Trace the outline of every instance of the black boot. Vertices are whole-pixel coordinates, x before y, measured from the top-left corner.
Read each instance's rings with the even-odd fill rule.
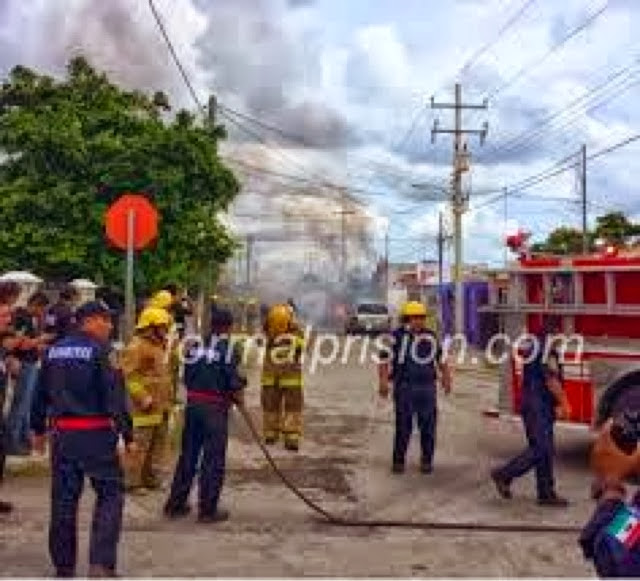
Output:
[[[185,505],[178,507],[173,507],[167,504],[164,508],[163,512],[166,518],[174,520],[188,516],[190,514],[191,510],[190,506]]]
[[[546,496],[542,496],[538,498],[538,505],[545,506],[561,508],[565,508],[569,506],[569,501],[553,492],[552,494]]]
[[[198,516],[198,522],[204,524],[212,524],[227,521],[229,518],[229,514],[227,510],[221,509],[217,509],[215,513],[212,514],[202,513]]]
[[[491,477],[500,496],[505,499],[512,499],[512,494],[510,488],[510,484],[507,480],[501,477],[495,470],[491,472]]]

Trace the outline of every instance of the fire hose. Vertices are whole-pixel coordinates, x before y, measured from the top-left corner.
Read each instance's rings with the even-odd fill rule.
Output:
[[[273,471],[283,484],[309,508],[317,515],[319,521],[331,526],[373,528],[404,528],[426,530],[511,533],[544,533],[577,534],[581,531],[581,527],[573,525],[555,525],[516,523],[455,522],[435,521],[426,520],[421,521],[386,519],[364,519],[335,515],[330,512],[311,499],[300,490],[279,467],[265,444],[250,414],[244,404],[239,402],[236,405],[253,438]]]

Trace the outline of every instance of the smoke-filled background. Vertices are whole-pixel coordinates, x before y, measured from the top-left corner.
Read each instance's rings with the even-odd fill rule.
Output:
[[[226,219],[244,246],[237,258],[228,265],[227,281],[268,302],[293,297],[304,304],[306,295],[316,295],[315,303],[305,309],[319,318],[322,304],[342,286],[337,266],[343,253],[347,256],[345,283],[358,285],[369,279],[375,262],[373,218],[348,192],[342,194],[332,185],[313,185],[334,176],[344,183],[346,176],[337,176],[334,169],[342,164],[344,148],[357,143],[356,132],[342,115],[323,102],[321,95],[313,93],[322,67],[310,37],[301,45],[294,31],[309,1],[237,0],[157,0],[156,5],[204,102],[213,93],[223,106],[234,108],[276,127],[292,138],[281,140],[278,135],[250,132],[219,115],[217,120],[226,126],[230,135],[222,150],[242,182],[242,193]],[[18,63],[61,75],[70,57],[80,53],[122,85],[147,91],[165,90],[175,107],[195,108],[153,20],[147,1],[139,0],[48,0],[0,0],[0,71],[5,73]],[[14,42],[19,29],[21,42]],[[315,152],[324,154],[321,163]]]
[[[406,0],[154,0],[170,36],[203,103],[214,93],[220,104],[218,119],[230,132],[221,151],[243,181],[243,193],[228,220],[240,236],[253,235],[248,279],[260,282],[268,295],[308,295],[320,288],[336,289],[342,255],[341,234],[345,231],[348,280],[354,293],[365,293],[359,282],[367,279],[384,247],[380,216],[388,219],[392,262],[410,262],[434,258],[439,211],[444,210],[451,169],[451,140],[445,136],[430,144],[430,129],[436,115],[444,128],[452,126],[451,112],[428,109],[431,94],[439,102],[451,101],[454,78],[462,79],[464,102],[476,103],[491,94],[488,112],[465,112],[462,125],[473,128],[489,119],[489,135],[484,149],[472,140],[471,210],[464,216],[464,257],[467,262],[503,264],[504,234],[522,227],[541,240],[558,226],[579,225],[574,176],[566,172],[544,182],[508,208],[508,217],[500,204],[482,206],[481,193],[511,186],[542,172],[584,145],[593,153],[635,134],[638,125],[637,84],[629,82],[596,107],[573,107],[566,126],[564,117],[539,131],[541,122],[554,116],[624,67],[636,67],[636,32],[640,23],[640,2],[629,0],[602,3],[579,0],[536,0],[502,35],[496,33],[519,12],[522,3],[488,0],[436,2]],[[80,52],[123,85],[150,91],[165,90],[175,108],[195,108],[154,21],[147,0],[0,0],[0,75],[18,63],[58,75],[70,57]],[[620,210],[637,222],[640,210],[633,171],[636,154],[631,146],[597,159],[589,168],[590,225],[605,211]],[[240,260],[230,270],[239,283],[246,280]],[[261,126],[232,114],[233,109],[258,120]],[[468,68],[463,65],[482,47],[488,47]],[[578,33],[571,34],[587,17],[592,19]],[[348,186],[344,202],[337,186]]]

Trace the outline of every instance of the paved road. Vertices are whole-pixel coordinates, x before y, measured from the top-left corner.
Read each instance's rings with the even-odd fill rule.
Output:
[[[120,571],[129,576],[413,576],[552,576],[581,577],[593,575],[589,566],[583,562],[573,535],[557,534],[434,533],[415,530],[358,530],[329,527],[314,522],[306,508],[283,487],[266,467],[239,418],[235,416],[230,447],[230,470],[223,500],[232,513],[232,521],[216,526],[197,526],[193,520],[167,524],[159,515],[162,494],[128,501]],[[306,439],[299,455],[275,449],[280,465],[310,496],[335,512],[401,519],[440,519],[465,521],[582,524],[592,507],[587,497],[589,478],[585,468],[588,434],[574,429],[559,429],[558,489],[574,501],[569,510],[541,509],[533,501],[533,478],[525,478],[514,487],[515,498],[509,502],[498,499],[486,476],[491,466],[516,452],[523,445],[519,423],[484,418],[480,411],[495,404],[496,392],[495,378],[485,372],[456,373],[455,394],[440,399],[440,428],[435,473],[429,476],[418,474],[417,437],[410,450],[412,462],[405,476],[390,475],[391,405],[374,397],[375,368],[353,362],[326,367],[307,379]],[[30,469],[31,474],[9,477],[1,494],[19,505],[16,514],[0,523],[0,576],[42,576],[50,573],[46,550],[47,504],[47,478]],[[88,493],[82,507],[81,572],[85,571],[88,504],[92,496]],[[258,393],[254,378],[248,405],[258,418]]]

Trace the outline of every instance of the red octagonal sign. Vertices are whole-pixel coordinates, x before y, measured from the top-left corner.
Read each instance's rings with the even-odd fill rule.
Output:
[[[155,207],[143,194],[125,193],[116,200],[107,210],[105,220],[107,237],[112,244],[123,250],[127,249],[128,222],[130,213],[133,213],[133,249],[142,250],[156,239],[158,232],[158,213]]]

